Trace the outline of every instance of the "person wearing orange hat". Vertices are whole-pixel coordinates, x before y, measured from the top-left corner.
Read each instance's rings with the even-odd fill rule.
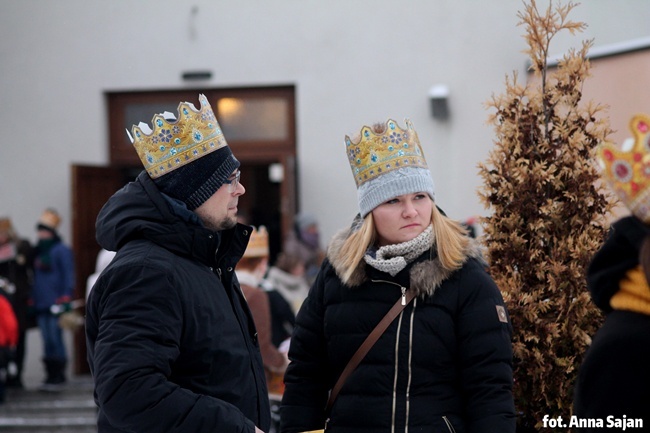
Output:
[[[272,311],[270,305],[269,297],[262,284],[268,269],[269,251],[269,243],[268,232],[264,226],[260,226],[258,230],[254,228],[247,248],[242,258],[237,264],[236,273],[242,289],[254,318],[262,357],[267,375],[267,385],[274,374],[282,376],[288,364],[288,359],[285,353],[281,353],[272,340]],[[272,393],[282,393],[281,391],[268,389]]]
[[[71,248],[64,243],[58,232],[61,219],[57,211],[51,207],[43,211],[38,221],[37,226],[38,242],[35,249],[34,268],[34,281],[32,295],[32,302],[43,341],[43,362],[45,366],[46,377],[40,388],[45,391],[60,391],[62,386],[67,381],[66,370],[68,356],[58,315],[51,310],[53,306],[65,304],[71,301],[75,283],[75,267],[74,256]]]

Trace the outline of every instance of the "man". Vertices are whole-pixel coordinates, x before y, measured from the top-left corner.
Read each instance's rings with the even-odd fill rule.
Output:
[[[153,130],[143,123],[132,128],[132,140],[146,170],[109,199],[97,218],[97,240],[102,247],[117,254],[95,283],[88,300],[86,326],[89,365],[95,382],[95,399],[98,405],[98,432],[265,432],[270,426],[270,411],[264,371],[253,320],[234,273],[235,266],[246,249],[251,227],[236,223],[238,199],[246,190],[239,182],[239,163],[230,150],[206,97],[200,94],[200,111],[188,102],[179,104],[177,121],[169,113],[153,116]]]

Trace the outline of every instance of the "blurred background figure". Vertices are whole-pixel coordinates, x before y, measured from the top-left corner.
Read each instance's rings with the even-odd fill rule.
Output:
[[[107,250],[102,248],[97,255],[95,272],[88,277],[86,287],[86,299],[87,299],[97,279],[103,270],[109,265],[113,258],[116,254],[116,252]]]
[[[272,313],[268,294],[261,284],[268,269],[269,248],[268,239],[268,232],[264,226],[260,226],[259,230],[253,229],[249,243],[243,256],[236,266],[236,275],[254,319],[260,349],[265,370],[267,374],[267,382],[270,394],[277,390],[270,390],[275,375],[281,377],[286,369],[288,362],[286,354],[280,352],[272,341]]]
[[[288,234],[283,247],[283,252],[302,258],[305,266],[305,276],[310,286],[317,274],[324,257],[324,252],[320,245],[320,234],[317,220],[313,214],[306,212],[302,212],[295,215],[294,222],[293,231]]]
[[[266,279],[270,284],[289,304],[294,314],[296,314],[309,291],[309,284],[305,276],[305,263],[301,257],[287,252],[281,252],[278,257],[274,265],[269,268]]]
[[[75,281],[75,269],[73,252],[62,240],[57,230],[62,219],[55,209],[46,209],[41,216],[37,224],[38,243],[36,247],[34,263],[34,282],[32,295],[33,305],[44,345],[44,354],[43,361],[46,372],[46,378],[40,389],[44,391],[59,391],[66,380],[65,372],[67,361],[67,354],[58,315],[52,312],[52,307],[71,303]]]
[[[29,301],[31,294],[33,249],[29,241],[18,236],[13,227],[9,217],[0,217],[0,276],[6,279],[7,283],[11,288],[8,296],[18,323],[18,339],[13,359],[10,360],[6,385],[10,387],[23,388],[22,375],[25,358],[26,329],[36,326],[33,315],[29,314]]]
[[[477,219],[476,217],[469,217],[469,218],[465,220],[462,224],[467,230],[468,234],[471,238],[477,238],[478,234]]]
[[[253,229],[247,248],[243,256],[236,266],[235,272],[253,317],[257,333],[257,337],[264,366],[269,396],[272,423],[270,433],[277,433],[279,426],[279,408],[284,388],[283,378],[289,361],[287,356],[288,346],[282,352],[278,347],[281,343],[273,343],[273,321],[279,319],[287,309],[291,314],[290,307],[282,297],[274,291],[271,285],[263,280],[268,269],[269,251],[269,236],[265,227],[260,225],[259,229]],[[283,332],[276,333],[276,340],[288,338]]]
[[[13,293],[15,289],[12,283],[5,278],[0,277],[0,404],[5,401],[6,393],[6,385],[10,361],[15,358],[15,352],[18,341],[18,322],[13,310],[9,297]]]

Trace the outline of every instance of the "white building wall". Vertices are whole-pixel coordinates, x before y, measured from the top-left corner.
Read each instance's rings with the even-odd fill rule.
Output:
[[[435,181],[438,204],[452,217],[460,219],[486,213],[475,192],[481,181],[477,174],[477,162],[484,160],[492,145],[493,131],[486,123],[488,112],[484,105],[493,93],[502,93],[505,76],[517,70],[524,79],[526,59],[523,26],[518,26],[522,0],[273,0],[137,0],[0,0],[0,177],[0,213],[10,216],[21,235],[35,240],[34,225],[44,206],[58,207],[64,219],[61,231],[66,240],[71,241],[70,164],[75,163],[104,165],[108,162],[106,112],[103,96],[105,91],[174,89],[198,86],[181,80],[183,70],[213,70],[213,78],[200,86],[216,87],[294,84],[297,91],[297,129],[300,201],[302,209],[319,214],[324,240],[347,223],[357,210],[356,193],[344,149],[343,137],[376,120],[411,118],[419,135]],[[650,4],[647,0],[584,0],[568,18],[588,23],[586,31],[575,36],[561,33],[550,50],[558,54],[591,38],[599,46],[647,36]],[[450,90],[450,119],[441,123],[430,116],[427,92],[435,84],[446,84]],[[542,9],[549,3],[537,0]]]

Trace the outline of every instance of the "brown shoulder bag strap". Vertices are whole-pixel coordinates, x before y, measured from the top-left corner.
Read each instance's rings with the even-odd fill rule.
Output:
[[[393,306],[368,336],[352,357],[341,374],[330,394],[326,408],[328,414],[340,390],[348,377],[354,370],[387,328],[393,321],[412,300],[415,296],[415,292],[407,290]]]

